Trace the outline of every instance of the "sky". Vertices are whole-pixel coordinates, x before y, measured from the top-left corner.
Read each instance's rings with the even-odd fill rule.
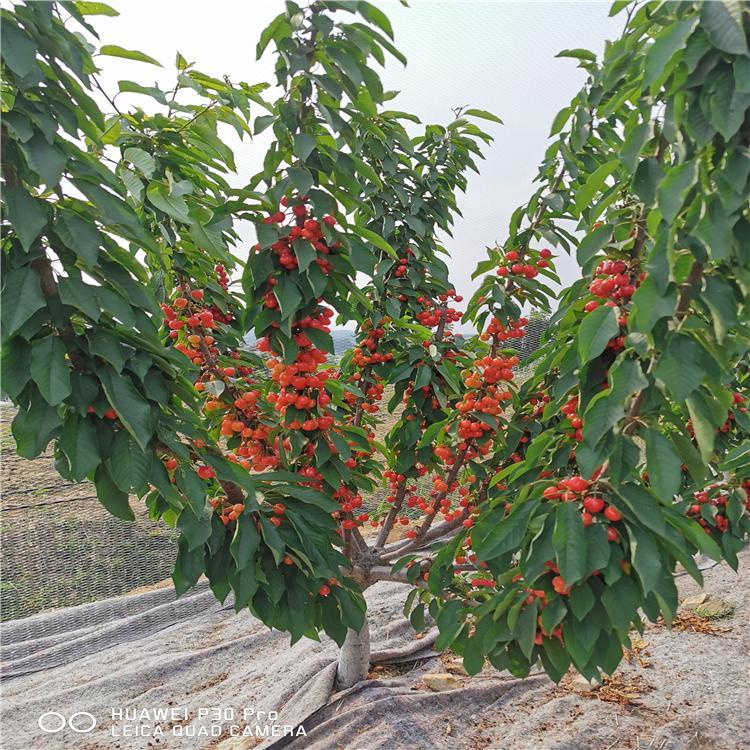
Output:
[[[391,19],[398,49],[409,59],[406,68],[393,58],[379,72],[386,88],[402,92],[390,106],[417,114],[423,122],[450,122],[452,107],[467,105],[496,113],[505,124],[481,123],[495,139],[480,166],[480,175],[471,173],[467,193],[458,200],[463,216],[458,218],[452,238],[445,238],[453,284],[466,297],[477,287],[470,277],[477,263],[485,257],[487,247],[504,241],[511,213],[533,193],[532,181],[548,143],[549,128],[556,113],[567,104],[586,80],[575,60],[555,57],[562,49],[584,47],[601,56],[605,40],[617,38],[624,23],[621,17],[608,18],[610,2],[501,2],[493,0],[411,0],[409,8],[394,0],[374,0]],[[168,85],[174,78],[173,61],[178,50],[204,73],[250,82],[273,81],[273,56],[269,50],[259,62],[255,60],[255,44],[263,27],[284,8],[281,0],[159,0],[115,0],[110,3],[122,13],[118,18],[92,17],[103,44],[115,44],[145,52],[163,63],[163,68],[112,58],[99,57],[106,89],[116,91],[119,78]],[[260,168],[268,134],[252,141],[237,142],[238,185]],[[577,265],[564,255],[557,264],[565,286],[577,278]],[[252,228],[241,229],[249,247],[252,242]],[[143,97],[133,96],[132,101],[144,105]],[[245,258],[246,247],[237,254]]]

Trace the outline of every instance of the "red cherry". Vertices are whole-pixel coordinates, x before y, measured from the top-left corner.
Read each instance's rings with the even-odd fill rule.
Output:
[[[622,520],[622,515],[617,509],[610,505],[606,508],[604,512],[604,516],[609,520],[614,522]]]
[[[210,479],[216,476],[215,472],[213,468],[209,466],[200,466],[197,471],[197,475],[202,479]]]
[[[193,299],[197,301],[201,300],[204,296],[204,292],[201,290],[197,289],[192,291],[191,290],[190,295]]]
[[[589,513],[596,514],[601,512],[605,505],[605,503],[603,499],[593,496],[589,496],[584,499],[583,503],[584,507]]]
[[[575,476],[563,481],[563,485],[573,492],[582,492],[588,489],[590,482],[579,476]]]

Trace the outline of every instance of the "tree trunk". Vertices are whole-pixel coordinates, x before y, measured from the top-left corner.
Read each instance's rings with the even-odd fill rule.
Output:
[[[364,623],[360,631],[348,630],[345,641],[341,649],[336,678],[336,690],[344,690],[367,678],[370,664],[370,638],[368,622],[366,617]]]

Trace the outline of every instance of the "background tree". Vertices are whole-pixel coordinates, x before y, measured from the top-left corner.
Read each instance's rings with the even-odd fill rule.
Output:
[[[388,19],[368,2],[317,1],[304,8],[291,2],[261,35],[258,54],[273,45],[281,99],[270,105],[261,98],[265,88],[207,77],[178,55],[176,85],[169,93],[124,80],[119,89],[150,97],[149,109],[102,114],[91,93],[103,93],[90,44],[64,27],[62,11],[96,38],[85,12],[115,13],[100,3],[23,4],[3,12],[3,388],[20,408],[12,426],[20,454],[32,458],[54,440],[58,470],[69,479],[91,478],[105,507],[129,518],[128,493],[144,497],[153,516],[182,529],[173,579],[179,595],[206,575],[215,594],[297,639],[324,631],[345,647],[337,681],[342,688],[366,676],[369,659],[363,590],[378,579],[414,583],[406,607],[416,628],[423,628],[427,609],[441,629],[437,647],[457,650],[472,673],[485,661],[522,676],[538,660],[555,680],[572,664],[587,677],[615,669],[639,612],[670,621],[676,607],[675,565],[701,578],[692,556],[697,550],[734,564],[748,525],[747,310],[748,167],[747,11],[734,2],[629,6],[625,31],[600,63],[587,51],[570,51],[590,73],[586,86],[557,117],[534,197],[514,213],[505,246],[493,249],[477,274],[487,273],[465,314],[483,333],[465,344],[450,333],[460,315],[436,232],[449,230],[466,176],[487,137],[471,120],[497,118],[481,110],[459,111],[450,126],[403,127],[413,116],[384,108],[394,95],[384,90],[371,65],[397,53]],[[584,278],[563,292],[533,376],[516,386],[519,357],[509,343],[524,335],[524,308],[552,309],[553,253],[541,243],[576,252]],[[274,138],[260,173],[242,190],[230,186],[234,157],[221,135],[226,124],[242,135],[272,127]],[[357,345],[337,367],[326,361],[333,318],[358,324]],[[401,408],[397,424],[381,444],[374,440],[375,416],[387,385],[395,387],[387,409]],[[254,221],[258,240],[245,265],[235,257],[235,221]],[[361,512],[362,494],[380,482],[383,463],[391,496],[372,515]],[[407,507],[423,511],[403,540],[387,541]],[[98,52],[154,62],[147,55],[109,45]],[[241,348],[247,330],[256,332],[260,357]],[[242,265],[242,291],[232,280]],[[433,487],[420,494],[421,476]]]

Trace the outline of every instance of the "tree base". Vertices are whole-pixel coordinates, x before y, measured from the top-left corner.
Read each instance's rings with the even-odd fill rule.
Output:
[[[368,623],[366,619],[360,631],[348,630],[345,641],[342,647],[338,665],[335,686],[336,691],[348,689],[359,682],[366,679],[369,672],[370,662],[370,636]]]

